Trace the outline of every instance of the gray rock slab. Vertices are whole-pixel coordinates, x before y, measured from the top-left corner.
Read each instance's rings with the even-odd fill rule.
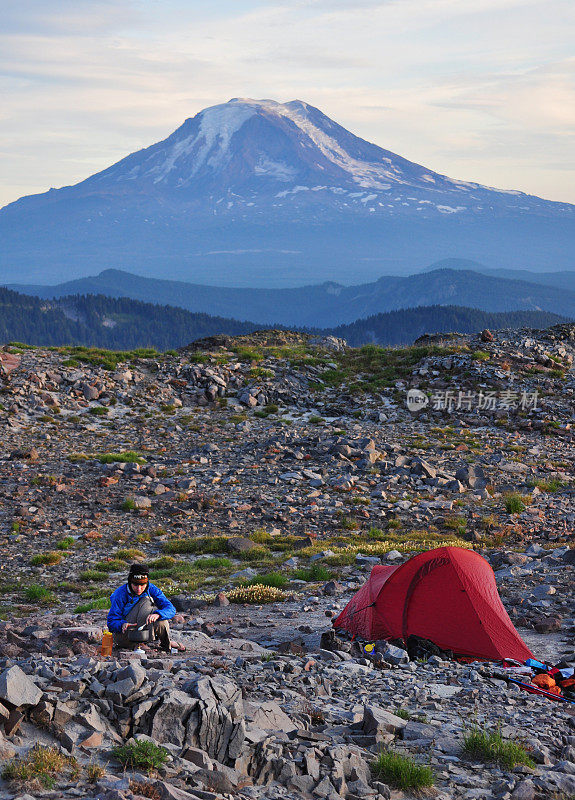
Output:
[[[362,728],[365,735],[372,736],[377,736],[384,733],[391,733],[396,734],[403,730],[407,725],[407,721],[384,709],[376,705],[367,704],[364,708],[364,714]]]
[[[287,733],[297,730],[299,726],[292,721],[276,702],[272,701],[267,701],[260,704],[248,703],[244,703],[246,719],[250,721],[254,727],[268,731],[283,731]]]
[[[40,702],[43,693],[35,683],[16,665],[14,665],[3,672],[0,676],[0,699],[5,701],[15,707],[30,706],[34,706]]]

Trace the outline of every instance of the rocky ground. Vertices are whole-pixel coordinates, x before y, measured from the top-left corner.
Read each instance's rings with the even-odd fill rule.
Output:
[[[0,758],[9,766],[35,743],[56,746],[77,759],[78,767],[63,769],[49,787],[3,777],[0,797],[165,798],[398,798],[409,795],[373,775],[370,766],[381,748],[390,748],[431,766],[436,780],[429,794],[445,798],[569,798],[575,794],[575,707],[526,694],[500,680],[493,664],[459,664],[436,655],[423,663],[389,648],[375,660],[347,641],[328,637],[332,619],[367,578],[373,563],[399,563],[418,551],[445,544],[475,548],[492,564],[507,612],[536,656],[551,662],[575,660],[572,594],[575,450],[573,446],[575,325],[547,330],[424,338],[412,348],[348,350],[341,341],[274,332],[205,341],[176,354],[111,354],[85,350],[9,348],[21,359],[0,393],[0,542],[3,558],[0,571],[0,717],[4,719]],[[149,563],[153,578],[175,601],[177,637],[189,648],[184,655],[98,656],[109,593],[125,579],[130,562]],[[524,743],[535,765],[505,768],[463,755],[462,738],[473,723]],[[111,750],[131,738],[152,740],[167,749],[170,759],[152,775],[123,769]],[[279,588],[278,602],[256,605],[228,603],[232,587],[262,575]],[[418,414],[405,405],[408,389],[422,391],[428,402]]]

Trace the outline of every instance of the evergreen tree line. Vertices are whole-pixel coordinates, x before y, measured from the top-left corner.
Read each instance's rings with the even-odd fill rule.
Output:
[[[488,312],[477,309],[458,306],[433,305],[398,310],[375,315],[333,328],[329,331],[335,336],[343,338],[352,346],[360,346],[367,343],[383,345],[404,345],[413,343],[415,339],[424,334],[456,332],[463,333],[474,333],[490,327],[494,330],[503,329],[516,329],[526,327],[543,329],[559,323],[569,321],[567,318],[548,312],[526,310],[522,311]]]
[[[286,328],[280,325],[263,325],[188,311],[177,307],[153,304],[126,298],[113,298],[101,295],[76,295],[48,301],[0,288],[0,342],[18,341],[33,345],[47,346],[80,345],[117,350],[128,350],[145,347],[163,350],[181,347],[197,339],[218,334],[236,335],[250,333],[264,327]],[[492,313],[470,308],[436,305],[383,313],[330,329],[317,329],[313,333],[327,333],[344,338],[353,346],[369,343],[384,345],[410,344],[421,334],[452,332],[471,333],[487,328],[497,329],[527,327],[544,328],[567,319],[548,312],[520,311]]]

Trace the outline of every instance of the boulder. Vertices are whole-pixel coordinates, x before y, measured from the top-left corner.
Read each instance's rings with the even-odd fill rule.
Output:
[[[275,701],[266,701],[265,702],[256,704],[249,703],[245,705],[246,718],[251,722],[254,727],[265,730],[274,731],[283,731],[287,734],[298,729],[298,727],[281,708]]]
[[[139,510],[150,509],[152,504],[150,498],[142,495],[138,495],[133,498],[134,507]]]
[[[232,537],[227,540],[227,546],[228,550],[232,553],[240,553],[247,552],[258,546],[254,542],[248,538],[242,537]]]
[[[177,612],[181,612],[188,613],[193,610],[207,607],[207,601],[197,598],[191,598],[186,595],[178,595],[170,598]]]
[[[133,686],[132,691],[138,690],[142,685],[146,677],[146,672],[140,663],[132,662],[130,664],[118,672],[116,677],[116,681],[129,681]]]
[[[33,706],[40,702],[43,693],[33,681],[16,665],[14,665],[3,672],[0,676],[0,699],[14,707]]]
[[[182,747],[195,735],[198,723],[198,717],[194,713],[197,709],[198,701],[185,692],[179,690],[171,689],[165,693],[161,704],[154,715],[149,733],[154,740],[160,743],[170,743]]]
[[[427,724],[411,720],[407,720],[407,724],[402,731],[402,739],[410,741],[420,739],[434,739],[438,734],[438,729],[432,725]]]
[[[198,800],[198,795],[190,793],[164,781],[157,781],[151,786],[156,793],[152,796],[160,798],[160,800]]]
[[[380,651],[384,660],[390,664],[397,665],[409,663],[410,659],[407,651],[399,647],[389,644],[387,644],[384,649]]]
[[[364,714],[362,726],[365,735],[377,737],[385,733],[389,733],[396,734],[402,731],[407,725],[407,721],[380,707],[372,704],[368,704],[364,706]]]
[[[224,764],[235,759],[240,755],[245,737],[245,723],[241,689],[233,682],[225,678],[201,677],[193,682],[189,689],[190,695],[198,701],[199,723],[194,741],[188,742],[194,746],[198,746],[207,752],[209,756]]]

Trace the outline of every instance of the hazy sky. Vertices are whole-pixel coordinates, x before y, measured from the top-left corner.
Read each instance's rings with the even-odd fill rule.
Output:
[[[166,137],[187,118],[206,107],[240,96],[283,101],[301,98],[360,136],[448,176],[575,203],[575,1],[569,0],[302,0],[272,2],[263,0],[83,0],[0,0],[0,206],[21,196],[77,182],[133,151]]]

